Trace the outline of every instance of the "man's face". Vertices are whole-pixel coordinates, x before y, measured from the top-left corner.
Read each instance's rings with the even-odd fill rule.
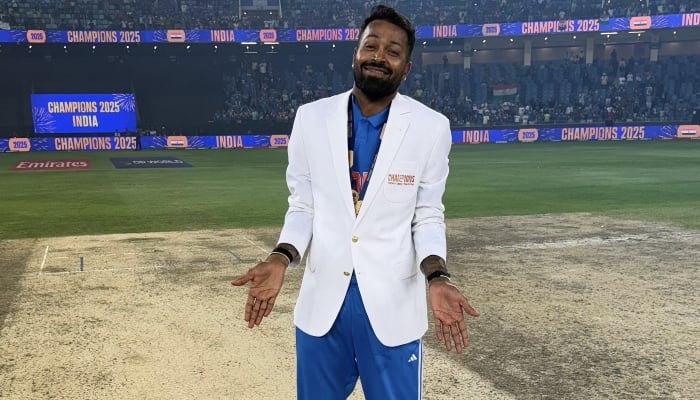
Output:
[[[410,68],[408,38],[406,32],[394,24],[381,20],[375,20],[368,25],[360,38],[358,46],[355,50],[353,60],[353,68],[355,84],[369,99],[376,100],[389,96],[397,91],[402,80],[408,75]]]

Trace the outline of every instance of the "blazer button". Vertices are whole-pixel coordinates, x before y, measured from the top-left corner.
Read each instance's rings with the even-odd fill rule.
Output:
[[[359,237],[357,236],[353,236],[352,238],[352,242],[355,243],[357,243],[359,241]]]
[[[352,274],[350,272],[346,271],[344,271],[344,275],[346,276],[350,276]]]

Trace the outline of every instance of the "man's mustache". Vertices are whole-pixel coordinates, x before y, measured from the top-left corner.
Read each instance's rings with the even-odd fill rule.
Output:
[[[391,73],[391,70],[387,68],[384,64],[373,62],[367,62],[363,64],[363,67],[370,67],[375,68],[381,70],[386,73],[389,74]]]

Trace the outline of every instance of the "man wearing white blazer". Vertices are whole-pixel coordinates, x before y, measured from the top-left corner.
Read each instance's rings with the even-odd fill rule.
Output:
[[[244,316],[250,328],[258,325],[269,315],[283,283],[286,268],[295,266],[307,255],[305,271],[294,314],[297,351],[297,394],[299,399],[346,399],[360,378],[366,399],[420,399],[422,395],[422,337],[428,329],[426,283],[437,336],[450,351],[454,347],[460,354],[468,342],[465,314],[479,316],[452,282],[446,267],[446,237],[442,199],[448,174],[448,156],[451,144],[450,124],[446,117],[397,91],[411,70],[411,55],[415,41],[415,30],[407,19],[392,8],[377,5],[362,26],[352,65],[355,81],[352,90],[298,107],[289,143],[287,176],[289,206],[277,246],[265,260],[231,283],[238,286],[251,282]]]

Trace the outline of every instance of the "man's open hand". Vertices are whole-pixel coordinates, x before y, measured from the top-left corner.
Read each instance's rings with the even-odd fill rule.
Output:
[[[429,298],[430,304],[435,320],[435,329],[438,340],[444,343],[448,351],[451,351],[453,343],[457,353],[461,353],[469,344],[467,327],[464,312],[473,317],[478,317],[480,313],[471,306],[466,298],[461,293],[458,288],[447,280],[437,280],[429,283]]]
[[[264,317],[268,317],[272,310],[276,299],[281,289],[283,283],[286,270],[286,266],[284,263],[275,261],[262,261],[254,267],[249,270],[246,274],[231,283],[235,286],[242,286],[249,282],[251,283],[249,290],[245,308],[245,314],[244,318],[250,328],[259,325]]]

